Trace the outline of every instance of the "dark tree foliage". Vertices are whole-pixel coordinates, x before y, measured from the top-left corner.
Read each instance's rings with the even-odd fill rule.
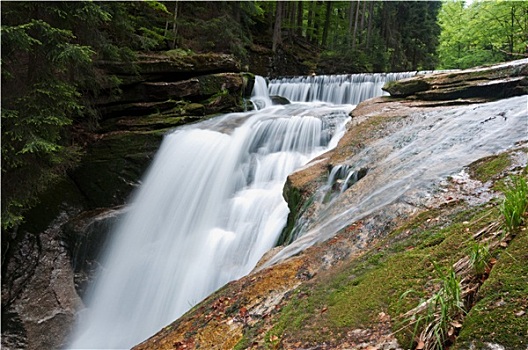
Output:
[[[23,219],[23,212],[36,203],[37,196],[52,182],[78,161],[81,148],[71,131],[74,124],[94,122],[96,115],[91,102],[100,90],[116,84],[115,79],[99,74],[92,63],[98,59],[130,60],[136,50],[159,46],[160,38],[156,32],[155,19],[163,22],[164,8],[155,8],[152,3],[86,2],[36,2],[2,2],[2,201],[2,229],[16,227]]]
[[[335,62],[335,66],[340,68],[343,73],[362,71],[393,71],[427,69],[433,69],[436,63],[436,50],[440,28],[437,23],[437,16],[442,2],[432,1],[337,1],[321,6],[316,2],[307,10],[303,12],[303,20],[295,23],[303,23],[303,28],[293,33],[302,33],[302,37],[317,45],[317,49],[321,52],[321,59],[326,62]]]
[[[118,90],[119,79],[100,73],[95,63],[99,60],[114,60],[132,62],[137,51],[173,50],[173,54],[187,54],[191,52],[221,52],[235,54],[242,62],[250,63],[250,50],[276,56],[268,62],[281,62],[280,56],[286,54],[308,67],[331,73],[351,73],[361,71],[382,71],[432,69],[436,61],[435,53],[439,31],[436,18],[441,3],[426,1],[313,1],[214,1],[48,2],[2,2],[2,228],[13,228],[23,220],[23,212],[34,204],[39,193],[63,173],[77,164],[83,145],[76,132],[82,124],[84,129],[97,124],[97,112],[93,107],[93,100],[100,94]]]

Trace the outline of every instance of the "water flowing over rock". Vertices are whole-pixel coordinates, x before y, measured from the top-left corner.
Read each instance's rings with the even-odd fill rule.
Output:
[[[217,288],[250,272],[265,252],[272,248],[277,241],[288,213],[288,208],[282,197],[282,188],[287,176],[312,158],[335,146],[344,129],[351,107],[336,107],[319,104],[292,105],[271,107],[243,114],[230,115],[180,129],[166,137],[130,209],[114,236],[102,262],[104,266],[93,293],[88,300],[88,308],[82,317],[78,332],[71,344],[71,348],[118,348],[129,347],[144,339],[172,320],[178,317]],[[233,119],[239,119],[239,123],[231,124]]]
[[[67,174],[43,194],[38,205],[28,213],[26,223],[15,229],[2,244],[2,349],[52,349],[64,347],[81,300],[75,291],[82,295],[91,282],[108,229],[101,218],[115,211],[127,201],[130,194],[140,183],[140,178],[150,163],[165,134],[177,126],[208,118],[219,112],[241,111],[245,109],[244,99],[252,90],[253,74],[240,73],[240,64],[230,55],[188,54],[182,55],[139,55],[137,62],[97,62],[103,79],[109,79],[108,74],[115,74],[119,80],[119,86],[111,85],[100,91],[94,102],[101,117],[96,126],[75,125],[76,143],[84,147],[81,165]],[[196,90],[189,89],[185,99],[175,98],[186,93],[181,91],[166,92],[166,96],[150,98],[145,90],[149,84],[168,85],[180,83],[182,87],[194,79],[199,82]]]
[[[376,266],[377,261],[391,250],[390,243],[396,239],[386,237],[392,233],[406,237],[414,232],[425,235],[423,229],[404,222],[430,209],[429,220],[418,223],[427,227],[439,221],[441,227],[449,226],[449,218],[431,216],[441,212],[447,215],[454,196],[462,196],[461,189],[454,191],[442,188],[452,175],[454,184],[461,180],[464,167],[506,151],[522,159],[520,167],[526,167],[526,127],[528,123],[527,96],[512,98],[460,107],[447,104],[432,104],[415,99],[404,100],[381,97],[361,103],[353,112],[347,131],[335,149],[321,155],[288,177],[284,193],[289,202],[295,234],[290,245],[275,248],[266,255],[255,271],[212,295],[188,313],[133,349],[169,349],[173,347],[202,348],[260,348],[271,344],[280,348],[318,348],[327,349],[372,348],[401,349],[395,337],[391,317],[384,308],[385,301],[367,305],[379,315],[359,323],[364,326],[346,329],[346,311],[335,309],[344,306],[339,298],[347,299],[366,277],[357,278],[354,273],[342,274],[345,267],[357,261],[359,266]],[[490,199],[477,193],[468,193],[480,204]],[[362,304],[362,299],[353,299],[344,305],[353,304]],[[321,289],[331,296],[325,299],[324,294],[318,294]],[[407,229],[393,230],[403,223]],[[371,254],[362,260],[362,254]],[[368,294],[359,298],[369,299]],[[349,181],[354,176],[358,181]],[[403,249],[416,249],[412,246]]]
[[[289,77],[272,79],[269,84],[270,95],[277,95],[282,96],[291,101],[297,102],[310,101],[319,101],[328,102],[336,104],[351,104],[356,105],[360,102],[370,98],[376,97],[382,94],[381,89],[385,83],[414,76],[417,72],[404,72],[400,73],[384,73],[341,75],[330,75]]]
[[[47,229],[40,228],[33,222],[20,230],[16,262],[3,265],[13,289],[2,291],[10,301],[3,330],[2,348],[122,348],[137,345],[134,349],[213,348],[260,348],[264,347],[342,349],[373,347],[387,349],[405,348],[398,341],[394,321],[398,314],[386,306],[395,292],[388,280],[372,286],[386,287],[384,298],[371,302],[376,290],[353,296],[367,277],[358,270],[346,270],[351,263],[366,267],[367,272],[381,266],[392,250],[417,251],[413,258],[430,254],[417,248],[438,245],[438,236],[426,237],[430,227],[461,226],[460,210],[476,206],[495,207],[493,185],[508,173],[519,173],[527,164],[527,95],[497,100],[508,95],[493,89],[468,99],[463,91],[472,91],[463,72],[415,77],[412,94],[404,98],[378,97],[361,103],[363,98],[383,95],[381,88],[390,74],[283,78],[285,88],[256,76],[252,99],[256,110],[229,114],[172,130],[174,126],[203,119],[205,113],[223,110],[226,96],[236,95],[228,106],[239,108],[247,75],[220,75],[218,70],[182,73],[170,62],[174,71],[166,83],[185,82],[192,89],[211,92],[219,86],[224,93],[211,95],[206,101],[102,101],[100,106],[106,117],[84,164],[72,174],[67,186],[53,194],[58,198],[38,208],[41,216],[59,215]],[[501,68],[477,68],[479,85],[484,81],[518,95],[525,85],[527,62],[510,63],[511,77]],[[130,87],[162,83],[158,69],[167,63],[144,61],[141,80],[121,67],[115,67]],[[480,181],[468,165],[499,157],[509,159],[489,180]],[[458,78],[462,99],[429,99],[424,96],[435,88],[432,81],[453,83]],[[84,292],[93,277],[92,269],[102,263],[101,273],[83,297],[88,308],[83,310],[73,283],[75,274],[78,292]],[[351,304],[368,307],[373,314],[360,314],[361,323],[351,323],[347,316],[356,314]],[[138,180],[163,138],[163,143],[142,181]],[[291,104],[274,105],[270,94],[286,97]],[[132,189],[138,189],[122,215],[122,205]],[[107,233],[110,240],[102,257],[95,258],[105,239]],[[65,339],[76,313],[79,322],[69,339]],[[465,228],[483,230],[480,218]],[[421,282],[429,289],[431,275]],[[411,245],[401,240],[417,236]],[[412,281],[416,276],[403,276],[402,281]],[[512,260],[524,257],[512,251]],[[68,249],[74,266],[68,265]],[[391,276],[384,266],[381,274]],[[323,82],[337,90],[323,88]],[[464,226],[455,236],[465,234]],[[39,226],[49,225],[43,218]],[[427,220],[419,220],[425,211]]]

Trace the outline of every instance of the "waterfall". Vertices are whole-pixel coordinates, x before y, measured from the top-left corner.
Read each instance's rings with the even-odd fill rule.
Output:
[[[310,101],[319,101],[328,102],[336,104],[349,104],[356,105],[360,102],[384,94],[381,89],[386,82],[397,80],[414,76],[418,72],[401,72],[399,73],[382,73],[338,75],[304,76],[272,79],[269,85],[269,94],[282,96],[291,101],[307,102]]]
[[[98,349],[128,348],[144,340],[179,317],[195,304],[226,283],[250,273],[264,253],[276,244],[287,219],[288,207],[282,196],[282,189],[288,175],[315,157],[336,146],[345,129],[352,105],[334,105],[316,102],[271,106],[263,78],[258,77],[253,99],[256,106],[266,108],[244,113],[233,113],[177,129],[166,136],[128,210],[113,234],[112,240],[102,258],[102,269],[87,299],[87,308],[81,312],[69,348]]]

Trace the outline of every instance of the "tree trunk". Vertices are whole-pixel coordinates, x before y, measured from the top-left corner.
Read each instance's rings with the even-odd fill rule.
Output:
[[[272,51],[276,53],[278,46],[282,44],[281,30],[282,22],[283,2],[279,0],[278,2],[277,0],[276,11],[276,15],[274,28],[272,44]]]
[[[330,23],[331,14],[332,8],[332,3],[331,1],[327,1],[326,12],[325,22],[323,31],[322,46],[326,46],[327,45],[327,41]]]
[[[353,29],[353,24],[354,24],[353,20],[355,11],[355,3],[354,1],[350,1],[350,4],[348,17],[349,21],[348,26],[347,43],[349,47],[351,45],[351,41]]]
[[[173,39],[171,47],[171,49],[174,49],[176,47],[177,31],[177,24],[176,22],[178,14],[179,7],[178,5],[178,1],[175,1],[174,13],[173,22]]]
[[[509,55],[508,55],[510,60],[513,59],[514,48],[514,44],[515,20],[515,4],[512,3],[510,6],[511,6],[511,29],[509,39]]]
[[[307,31],[307,37],[311,42],[313,38],[313,33],[314,33],[313,29],[314,11],[314,6],[315,0],[311,2],[310,3],[308,12]]]
[[[296,6],[296,2],[292,1],[290,3],[289,1],[288,12],[289,10],[288,17],[288,33],[290,41],[294,39],[293,38],[295,33],[295,26]]]
[[[371,39],[372,23],[372,19],[374,12],[374,3],[370,1],[369,6],[368,16],[367,33],[367,38],[366,49],[367,51],[370,50]]]
[[[364,43],[363,39],[363,35],[365,19],[366,9],[367,1],[364,1],[363,3],[363,7],[361,13],[361,17],[359,29],[360,29],[359,34],[359,41],[362,45]]]
[[[301,0],[299,2],[298,0],[297,15],[297,24],[296,22],[297,28],[297,34],[300,38],[303,34],[303,1]]]
[[[314,34],[312,40],[313,43],[318,45],[319,43],[319,37],[321,24],[320,11],[320,7],[321,1],[315,1],[314,7]]]
[[[360,0],[357,1],[356,10],[354,24],[354,26],[352,38],[352,49],[355,49],[356,41],[357,30],[358,26],[358,22],[360,6]]]
[[[233,15],[233,17],[237,23],[240,23],[241,21],[241,6],[240,1],[233,1],[231,4],[231,8]]]

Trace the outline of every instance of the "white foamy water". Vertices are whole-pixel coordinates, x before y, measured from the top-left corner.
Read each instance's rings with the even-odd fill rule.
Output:
[[[226,283],[250,272],[265,252],[275,245],[285,224],[289,210],[282,196],[282,189],[288,175],[311,159],[335,146],[342,135],[353,105],[337,106],[320,103],[301,103],[282,106],[270,106],[266,89],[257,96],[267,108],[253,112],[232,114],[180,129],[166,136],[129,210],[116,231],[102,261],[104,267],[88,300],[88,308],[83,312],[69,348],[98,349],[115,349],[128,348],[144,340],[180,316],[195,304]],[[264,79],[258,79],[258,88],[265,84]]]
[[[509,149],[522,142],[528,141],[528,95],[498,101],[412,115],[405,120],[405,125],[390,135],[378,140],[362,151],[352,156],[342,165],[338,165],[330,175],[334,176],[342,169],[346,169],[348,176],[362,169],[370,169],[361,181],[369,184],[342,190],[328,205],[323,205],[302,222],[303,228],[296,228],[297,239],[264,264],[263,269],[298,253],[318,242],[323,241],[335,235],[341,229],[378,211],[399,200],[415,190],[427,190],[446,176],[458,173],[466,166],[481,158],[499,153]]]
[[[269,86],[269,91],[270,95],[277,95],[285,97],[289,100],[301,102],[306,101],[320,101],[329,102],[335,104],[351,104],[356,105],[365,100],[385,94],[381,89],[386,82],[397,80],[414,76],[418,72],[400,72],[398,73],[365,73],[359,74],[337,75],[305,76],[290,77],[271,79]]]
[[[289,212],[281,193],[287,176],[317,156],[336,146],[344,133],[349,111],[362,99],[382,95],[381,87],[386,80],[408,76],[356,75],[361,81],[349,81],[339,76],[301,77],[292,79],[305,80],[313,79],[313,83],[295,86],[287,79],[271,82],[267,89],[265,79],[257,77],[252,100],[260,110],[246,113],[235,113],[181,128],[166,136],[143,182],[102,259],[104,268],[88,298],[88,309],[84,311],[69,348],[98,349],[126,349],[144,340],[179,317],[194,305],[229,281],[237,279],[250,272],[265,252],[276,245]],[[338,194],[331,199],[331,205],[323,205],[298,233],[298,239],[268,262],[268,266],[332,236],[345,226],[397,200],[414,188],[426,187],[440,178],[459,171],[465,165],[477,159],[503,150],[526,138],[527,125],[526,96],[496,102],[409,117],[404,127],[348,160],[343,166],[348,174]],[[293,100],[312,101],[273,107],[267,91]],[[368,181],[370,186],[356,187],[353,171],[368,170],[361,181]],[[317,102],[322,100],[350,105],[342,105]]]

